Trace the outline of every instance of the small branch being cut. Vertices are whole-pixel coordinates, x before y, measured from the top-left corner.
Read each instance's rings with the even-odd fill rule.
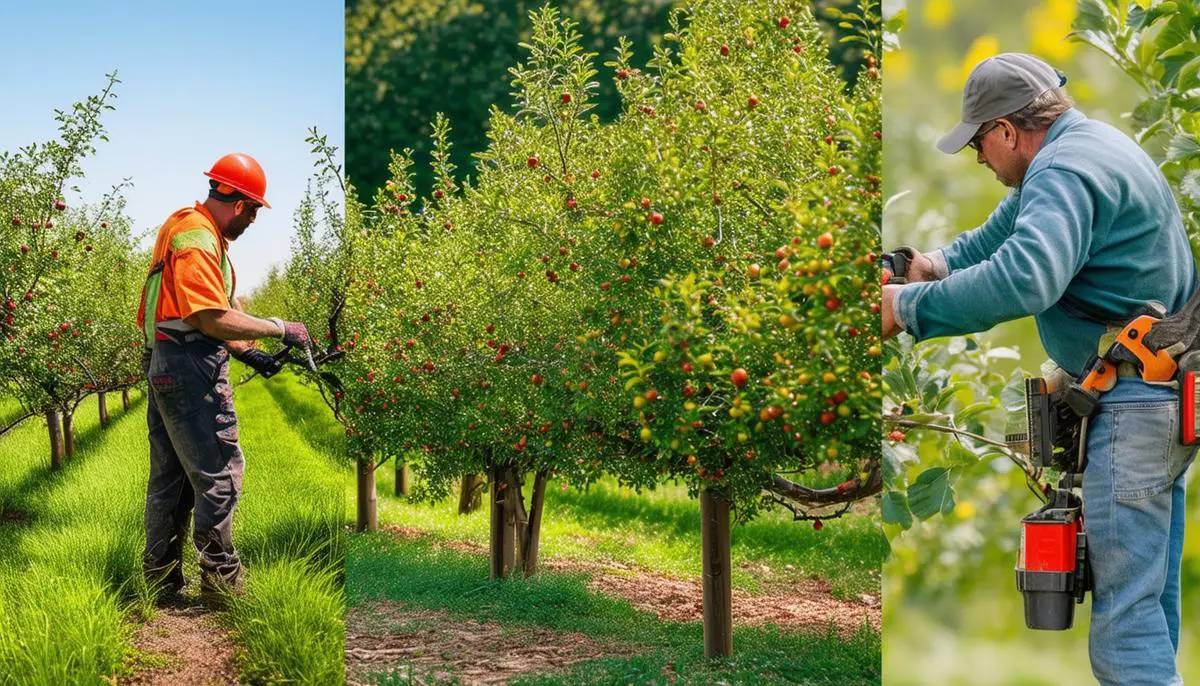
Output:
[[[1023,470],[1028,478],[1037,484],[1040,479],[1040,470],[1033,467],[1023,455],[1014,451],[1005,443],[955,427],[936,424],[918,422],[890,416],[884,416],[884,422],[897,426],[912,428],[922,428],[950,434],[959,437],[965,437],[990,446],[994,448]]]

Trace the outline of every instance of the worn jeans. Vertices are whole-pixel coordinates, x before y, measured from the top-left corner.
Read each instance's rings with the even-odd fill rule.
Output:
[[[220,582],[237,584],[241,573],[241,562],[232,540],[232,520],[242,487],[244,460],[238,441],[238,426],[228,374],[229,355],[225,348],[208,339],[185,343],[155,342],[152,352],[142,361],[149,383],[147,418],[150,448],[150,473],[145,512],[146,546],[142,562],[148,577],[182,584],[180,566],[190,518],[194,518],[194,543],[199,553],[202,585],[215,586]]]
[[[1088,463],[1083,480],[1084,517],[1094,581],[1089,651],[1094,675],[1101,684],[1127,686],[1183,684],[1175,668],[1181,618],[1180,571],[1185,519],[1185,473],[1195,456],[1196,448],[1181,445],[1176,390],[1152,386],[1131,378],[1121,378],[1113,390],[1103,395],[1099,412],[1091,418],[1087,440]]]

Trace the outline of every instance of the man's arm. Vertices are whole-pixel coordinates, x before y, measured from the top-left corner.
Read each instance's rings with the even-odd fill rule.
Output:
[[[999,323],[1044,311],[1057,302],[1086,260],[1090,243],[1094,209],[1089,191],[1081,178],[1069,172],[1051,168],[1041,171],[1026,179],[1012,233],[988,258],[970,267],[951,272],[947,278],[935,282],[907,284],[893,291],[890,301],[885,303],[892,319],[902,321],[906,330],[919,340],[940,336],[959,335],[987,330]]]
[[[205,309],[194,312],[183,321],[210,337],[230,342],[248,341],[266,338],[282,338],[284,331],[279,325],[270,320],[258,318],[235,309]],[[244,347],[249,347],[245,344],[240,345]]]

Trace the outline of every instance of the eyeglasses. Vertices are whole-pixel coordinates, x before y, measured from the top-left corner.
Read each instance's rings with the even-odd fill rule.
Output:
[[[990,131],[996,128],[1000,125],[998,121],[992,123],[992,125],[976,134],[967,144],[970,147],[978,153],[981,151],[981,141]]]

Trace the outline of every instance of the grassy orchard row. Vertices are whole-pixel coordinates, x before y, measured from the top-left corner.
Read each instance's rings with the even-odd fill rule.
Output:
[[[261,297],[286,301],[291,312],[322,331],[334,297],[347,298],[334,341],[349,353],[335,369],[347,388],[333,400],[359,459],[360,528],[374,527],[373,472],[382,459],[403,455],[420,477],[422,497],[443,498],[465,474],[486,473],[493,503],[492,574],[535,571],[545,488],[551,477],[583,487],[607,472],[636,487],[651,488],[664,479],[682,479],[704,504],[707,560],[727,572],[730,508],[746,519],[766,505],[783,504],[805,518],[837,515],[808,507],[847,504],[878,493],[878,287],[873,264],[879,233],[879,82],[873,59],[851,93],[829,62],[819,27],[800,3],[707,0],[674,17],[668,42],[643,70],[629,64],[630,46],[622,41],[609,67],[624,103],[622,116],[605,126],[589,115],[596,71],[572,24],[548,8],[534,14],[528,61],[512,70],[515,114],[492,108],[489,149],[481,155],[474,183],[460,181],[450,160],[449,123],[434,122],[434,193],[416,198],[409,153],[392,156],[391,179],[367,208],[348,196],[344,223],[329,205],[329,176],[300,214],[300,235],[292,263]],[[817,471],[840,473],[838,487],[815,488],[804,481]],[[875,48],[874,23],[866,20],[861,38]]]
[[[63,456],[74,453],[73,415],[83,398],[97,392],[102,423],[107,423],[107,393],[125,389],[139,379],[140,335],[131,317],[137,308],[144,258],[135,247],[118,185],[96,206],[69,207],[64,197],[72,181],[83,176],[82,162],[94,151],[94,142],[104,138],[100,115],[111,108],[116,77],[111,74],[104,92],[57,114],[60,139],[0,154],[0,216],[8,219],[0,227],[0,302],[4,303],[0,326],[0,368],[6,369],[0,392],[16,400],[22,410],[6,427],[0,427],[0,436],[28,417],[44,415],[49,429],[52,467],[60,467]]]

